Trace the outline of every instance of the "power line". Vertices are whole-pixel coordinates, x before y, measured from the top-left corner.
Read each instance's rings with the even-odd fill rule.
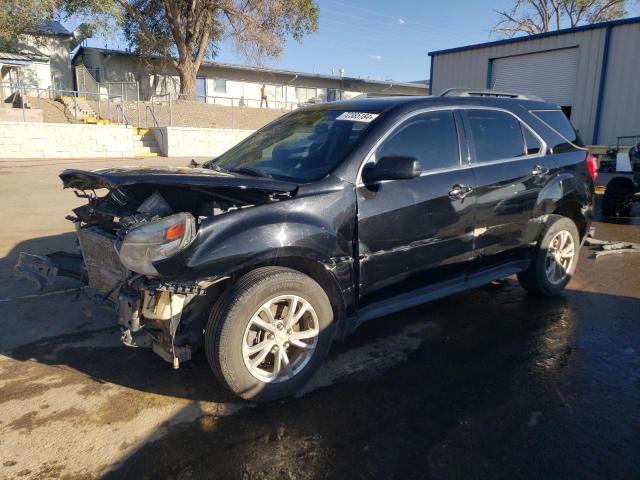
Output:
[[[382,39],[371,34],[368,35],[361,32],[356,32],[352,31],[346,32],[338,27],[331,25],[322,27],[324,31],[326,29],[333,33],[338,33],[356,37],[372,42],[374,44],[378,44],[381,42],[388,43],[392,43],[406,49],[408,48],[420,50],[425,52],[428,50],[427,46],[421,45],[409,38],[400,38],[400,37],[389,39]],[[396,49],[393,53],[399,53]]]
[[[446,37],[457,40],[461,40],[450,34],[445,35],[413,28],[409,26],[401,26],[401,25],[380,20],[362,17],[361,15],[355,15],[347,12],[343,12],[324,7],[322,10],[337,14],[343,17],[347,17],[366,22],[378,25],[382,25],[388,28],[401,28],[408,31],[419,34],[439,38]]]
[[[350,29],[358,29],[373,35],[370,27],[359,25],[355,25],[346,21],[341,21],[334,18],[328,17],[321,17],[321,23],[328,22],[347,27]],[[403,33],[394,31],[392,32],[385,32],[385,37],[390,36],[397,39],[405,41],[415,41],[415,38],[416,34],[412,31],[407,31]],[[377,39],[382,41],[386,40],[377,35]],[[343,31],[343,33],[350,33],[347,31]],[[442,37],[439,35],[434,35],[440,38]],[[418,35],[423,35],[423,33],[419,33]]]
[[[323,0],[333,4],[374,15],[394,20],[394,24],[400,21],[410,24],[432,29],[441,31],[449,34],[454,33],[458,36],[458,32],[452,32],[451,29],[412,20],[403,17],[391,15],[374,10],[362,7],[351,5],[335,0]],[[462,37],[475,41],[476,39],[472,36],[461,34]],[[344,12],[336,12],[339,13],[344,14]],[[321,11],[325,9],[324,7]]]

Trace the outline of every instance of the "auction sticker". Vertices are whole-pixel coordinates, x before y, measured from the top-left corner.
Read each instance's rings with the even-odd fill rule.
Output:
[[[368,123],[376,119],[380,115],[366,112],[344,112],[335,119],[337,120],[352,121],[359,122],[363,122]]]

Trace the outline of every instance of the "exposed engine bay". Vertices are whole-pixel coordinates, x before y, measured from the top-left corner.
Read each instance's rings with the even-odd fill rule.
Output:
[[[125,345],[136,347],[149,347],[177,368],[181,362],[191,359],[191,347],[200,343],[196,333],[202,328],[180,328],[193,322],[204,321],[213,298],[205,298],[210,287],[227,278],[214,276],[178,282],[164,280],[155,267],[155,263],[179,254],[195,240],[201,222],[216,216],[225,215],[237,210],[275,201],[291,194],[291,185],[272,186],[268,180],[248,179],[239,184],[237,175],[223,183],[226,174],[209,170],[189,168],[153,170],[65,171],[61,175],[65,187],[73,188],[77,196],[86,199],[87,203],[73,210],[74,215],[66,217],[75,224],[80,254],[60,252],[44,256],[22,253],[15,270],[43,287],[50,284],[57,274],[83,280],[100,295],[103,301],[113,304],[118,312],[118,322],[122,328],[122,340]]]

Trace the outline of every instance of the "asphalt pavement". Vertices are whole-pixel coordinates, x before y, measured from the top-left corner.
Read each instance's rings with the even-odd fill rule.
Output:
[[[60,188],[57,172],[77,162],[0,162],[0,201],[3,223],[0,240],[0,478],[297,478],[429,478],[634,479],[640,477],[640,254],[613,255],[596,259],[589,248],[583,248],[577,273],[562,296],[550,299],[530,298],[512,278],[365,324],[344,342],[334,344],[327,362],[298,397],[262,406],[237,400],[218,384],[201,353],[176,371],[149,350],[121,347],[113,311],[95,302],[71,280],[39,292],[10,272],[19,250],[40,253],[73,248],[72,225],[63,218],[82,201]],[[640,242],[640,210],[637,205],[631,218],[595,222],[597,238]],[[186,164],[186,159],[159,159],[143,163]],[[115,161],[94,161],[82,167],[111,166]]]

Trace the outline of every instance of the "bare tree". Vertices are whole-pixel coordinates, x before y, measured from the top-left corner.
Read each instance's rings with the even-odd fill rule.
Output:
[[[493,26],[493,31],[508,37],[512,37],[520,33],[531,35],[556,30],[567,27],[573,27],[583,24],[591,24],[624,17],[626,13],[626,6],[627,0],[515,0],[513,7],[509,10],[495,11],[501,19]]]

